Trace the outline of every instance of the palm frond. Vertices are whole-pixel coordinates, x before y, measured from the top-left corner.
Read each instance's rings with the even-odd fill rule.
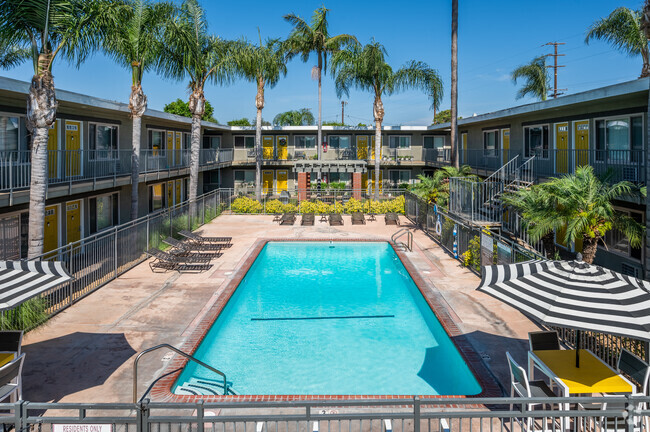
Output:
[[[517,93],[517,99],[530,95],[542,100],[546,100],[547,95],[550,84],[550,78],[547,71],[545,57],[541,56],[534,59],[528,64],[517,67],[511,74],[512,81],[516,84],[518,79],[525,79],[524,85]]]
[[[648,42],[641,28],[641,12],[624,7],[619,7],[613,11],[610,15],[595,22],[590,26],[585,39],[585,43],[589,43],[593,39],[598,39],[608,42],[618,50],[630,56],[635,56],[641,54],[643,50],[647,50],[647,46]]]

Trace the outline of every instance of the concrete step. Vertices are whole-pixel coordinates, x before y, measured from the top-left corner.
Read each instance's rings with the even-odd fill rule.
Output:
[[[182,395],[223,395],[223,381],[212,380],[210,379],[192,377],[192,378],[176,388],[173,394]],[[229,387],[228,394],[237,395],[236,391]]]

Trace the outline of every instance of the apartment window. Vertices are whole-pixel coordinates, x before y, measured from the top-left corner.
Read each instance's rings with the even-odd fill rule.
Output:
[[[314,149],[316,146],[316,136],[310,136],[312,135],[308,136],[295,136],[294,139],[294,145],[296,149]]]
[[[596,120],[595,125],[596,129],[595,156],[595,160],[601,162],[606,160],[612,162],[637,162],[641,160],[641,152],[643,148],[643,120],[641,116],[634,116],[609,119]]]
[[[0,151],[17,151],[19,148],[19,141],[20,119],[19,117],[7,116],[0,115]]]
[[[329,182],[332,183],[338,183],[342,182],[346,183],[346,184],[351,182],[351,173],[343,173],[331,172],[333,173],[329,173]]]
[[[253,170],[235,170],[234,173],[234,178],[235,182],[244,183],[254,183],[255,181],[255,171]]]
[[[538,158],[545,159],[549,158],[549,125],[540,125],[538,126],[524,127],[524,157],[529,158],[534,156]]]
[[[221,136],[203,136],[203,148],[206,149],[219,149],[221,146]]]
[[[152,212],[162,209],[165,205],[165,193],[166,183],[160,183],[153,185],[149,186],[149,211]]]
[[[389,148],[394,149],[407,149],[411,147],[411,137],[409,136],[390,136],[389,139]]]
[[[333,149],[349,149],[351,145],[351,136],[334,136],[330,135],[328,138],[329,142],[329,147]]]
[[[606,244],[608,252],[613,252],[633,259],[640,260],[642,256],[641,252],[641,248],[633,248],[624,234],[618,230],[612,229],[605,233],[604,242]],[[643,224],[643,213],[635,211],[620,209],[616,209],[617,212],[628,216],[637,222]]]
[[[498,156],[499,146],[499,130],[492,130],[483,132],[484,144],[484,156],[494,157]]]
[[[90,123],[89,126],[89,146],[90,150],[89,159],[114,159],[118,157],[117,151],[119,147],[118,142],[118,135],[119,133],[118,126]]]
[[[423,147],[426,149],[439,149],[444,148],[445,144],[445,137],[443,136],[424,136],[423,139]]]
[[[389,170],[389,178],[391,183],[396,186],[403,183],[411,183],[411,172],[408,170]]]
[[[183,133],[182,142],[182,146],[183,150],[187,150],[191,149],[191,134],[186,132]]]
[[[90,217],[90,233],[92,234],[117,225],[119,220],[119,210],[118,193],[114,193],[91,198],[89,199]]]
[[[253,136],[235,136],[234,139],[234,147],[237,148],[243,148],[250,149],[254,148],[255,144],[255,137]]]
[[[158,154],[158,151],[162,150],[166,147],[164,146],[165,140],[165,132],[160,130],[149,130],[149,150],[155,150],[154,154]]]

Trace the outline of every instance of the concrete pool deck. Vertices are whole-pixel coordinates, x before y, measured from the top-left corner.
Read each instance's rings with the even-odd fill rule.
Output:
[[[225,251],[223,256],[215,260],[211,269],[201,274],[152,273],[146,261],[106,285],[56,316],[45,325],[25,335],[24,350],[27,354],[23,374],[24,378],[23,399],[40,402],[130,402],[132,397],[132,366],[136,353],[160,343],[182,346],[249,254],[259,238],[305,238],[340,239],[373,238],[387,240],[399,227],[385,225],[382,217],[365,225],[351,225],[349,216],[344,216],[345,225],[336,228],[317,221],[313,227],[279,226],[272,216],[223,215],[198,230],[206,236],[233,236],[233,246]],[[491,297],[475,291],[480,279],[462,266],[420,230],[412,230],[414,234],[414,251],[407,256],[423,278],[428,280],[458,326],[504,388],[509,388],[509,375],[504,351],[510,351],[521,364],[525,364],[528,332],[539,328],[517,311]],[[142,394],[150,383],[163,372],[170,360],[169,350],[163,349],[147,355],[140,363],[138,394]],[[408,220],[401,216],[403,227],[409,227]]]

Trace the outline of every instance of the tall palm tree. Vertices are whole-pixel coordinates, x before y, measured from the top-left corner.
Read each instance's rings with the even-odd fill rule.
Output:
[[[0,40],[3,47],[2,59],[5,66],[11,66],[28,59],[32,59],[34,74],[32,78],[27,101],[27,125],[32,134],[28,248],[28,259],[42,255],[44,234],[45,202],[48,176],[47,157],[48,129],[56,120],[57,103],[52,72],[54,61],[61,57],[78,66],[94,51],[98,48],[107,24],[117,17],[122,6],[118,3],[106,0],[0,0]]]
[[[162,30],[172,18],[174,9],[172,4],[164,2],[151,3],[147,0],[126,0],[124,9],[119,19],[114,22],[114,27],[108,29],[104,44],[104,49],[118,64],[131,70],[132,80],[131,91],[129,99],[129,106],[133,123],[132,130],[131,218],[135,220],[138,216],[138,196],[139,162],[141,139],[141,119],[147,108],[147,98],[143,91],[142,82],[144,73],[156,65],[161,54]]]
[[[458,65],[457,52],[458,8],[458,0],[452,0],[452,25],[451,54],[451,126],[450,138],[451,144],[451,154],[452,164],[455,168],[459,168],[458,145],[458,122],[457,101],[458,97],[457,82]],[[435,107],[434,109],[434,120],[435,118]]]
[[[192,114],[190,164],[190,184],[189,189],[190,210],[192,215],[196,207],[201,131],[201,119],[205,110],[204,88],[207,82],[222,83],[230,82],[237,74],[237,68],[234,59],[234,43],[223,40],[215,36],[208,34],[208,25],[202,8],[196,0],[184,0],[177,13],[166,28],[163,38],[166,42],[157,66],[159,73],[166,77],[179,80],[189,78],[189,108]]]
[[[259,46],[247,43],[237,56],[237,64],[243,77],[248,80],[256,83],[257,91],[255,100],[257,112],[256,123],[256,140],[255,144],[256,154],[256,198],[261,201],[262,190],[261,179],[262,157],[262,134],[261,130],[262,124],[262,113],[265,103],[265,86],[272,88],[277,84],[282,76],[286,76],[287,69],[286,67],[287,57],[282,43],[276,39],[268,40],[264,45],[260,36]]]
[[[288,14],[283,18],[294,26],[287,40],[287,44],[290,55],[300,55],[303,62],[308,62],[311,53],[315,53],[317,57],[317,65],[312,68],[312,78],[318,79],[318,132],[317,136],[318,142],[317,147],[318,159],[320,160],[322,156],[322,76],[327,70],[327,56],[336,52],[345,46],[358,43],[354,36],[345,34],[330,36],[328,26],[327,15],[329,10],[322,6],[314,11],[310,25],[296,14]]]
[[[300,126],[313,125],[315,120],[313,115],[308,108],[302,108],[298,110],[292,110],[280,113],[275,116],[273,120],[273,124],[277,126]]]
[[[349,96],[349,88],[353,87],[374,93],[374,99],[373,108],[375,123],[375,199],[378,199],[379,191],[381,136],[382,123],[385,115],[382,99],[383,94],[389,95],[408,88],[418,89],[424,91],[432,102],[433,107],[439,105],[443,92],[443,84],[438,72],[423,62],[411,61],[401,68],[395,71],[385,62],[386,50],[381,44],[374,41],[362,47],[358,45],[353,45],[336,53],[332,59],[332,71],[335,75],[336,92],[339,97],[344,93]]]
[[[511,77],[514,84],[521,78],[525,80],[524,86],[518,90],[516,98],[519,99],[529,95],[537,98],[542,101],[547,99],[547,95],[550,87],[550,78],[546,66],[546,56],[541,56],[534,59],[529,63],[518,67],[511,73]]]
[[[613,45],[618,50],[631,56],[642,56],[643,64],[640,78],[650,76],[650,54],[648,48],[648,41],[642,24],[643,12],[634,10],[624,7],[619,7],[613,11],[610,15],[594,22],[589,28],[584,42],[588,44],[591,39],[597,39],[606,41]]]

